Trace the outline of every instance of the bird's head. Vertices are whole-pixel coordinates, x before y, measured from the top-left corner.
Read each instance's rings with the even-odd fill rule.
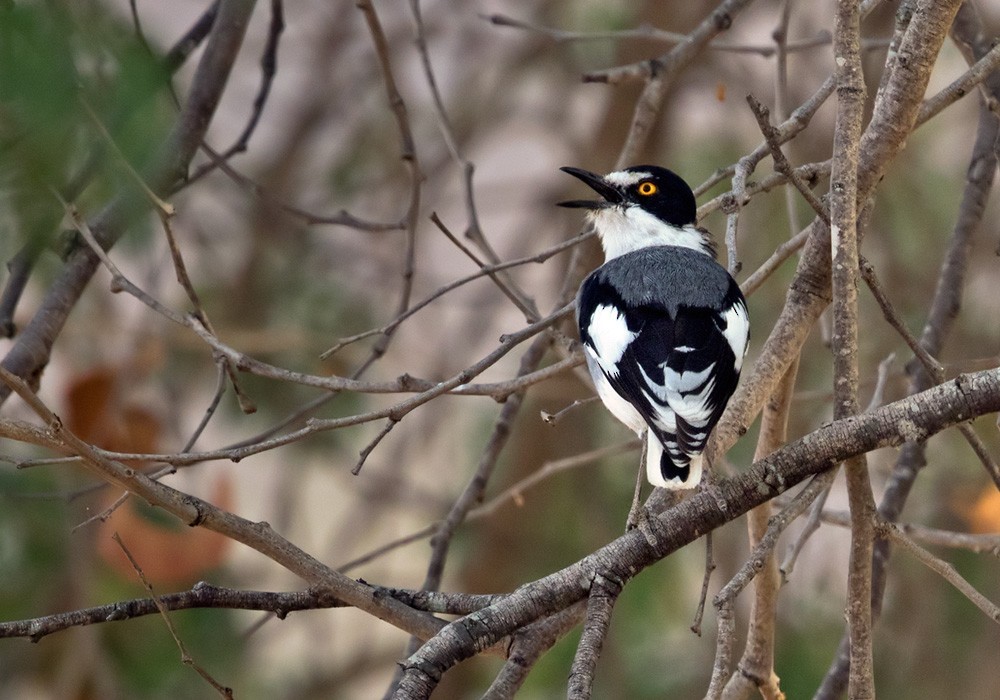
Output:
[[[576,167],[563,167],[561,170],[581,180],[602,197],[597,200],[573,200],[560,202],[559,206],[586,209],[602,241],[608,259],[642,248],[657,245],[674,245],[687,247],[713,254],[710,242],[702,231],[696,228],[696,201],[691,189],[683,179],[668,169],[652,165],[638,165],[602,176]]]

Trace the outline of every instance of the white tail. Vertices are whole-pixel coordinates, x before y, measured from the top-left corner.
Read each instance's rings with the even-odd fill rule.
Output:
[[[689,473],[687,479],[683,480],[676,478],[667,480],[662,476],[661,465],[664,449],[657,437],[647,431],[646,473],[648,481],[653,485],[674,490],[691,489],[697,487],[701,480],[703,457],[699,455],[692,457],[689,466]]]

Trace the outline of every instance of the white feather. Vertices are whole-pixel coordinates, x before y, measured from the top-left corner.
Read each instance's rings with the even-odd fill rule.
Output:
[[[664,374],[664,390],[668,387],[673,390],[679,392],[690,392],[705,383],[706,380],[715,369],[715,363],[709,365],[703,370],[699,372],[688,371],[684,372],[678,372],[670,368],[666,363],[661,364]]]
[[[724,316],[727,325],[724,335],[735,356],[735,368],[738,373],[741,369],[748,346],[749,334],[749,321],[747,309],[743,303],[736,303],[725,312]]]
[[[640,413],[627,400],[617,393],[610,384],[601,367],[597,356],[589,346],[585,346],[585,355],[590,373],[600,398],[610,412],[621,422],[640,436],[647,426]]]
[[[678,373],[663,364],[665,382],[661,385],[656,383],[640,368],[645,384],[661,404],[666,403],[671,411],[696,427],[701,427],[706,424],[712,412],[709,399],[715,384],[714,378],[709,378],[716,365],[711,365],[702,372],[692,372]],[[695,394],[689,393],[704,383],[701,391]],[[676,432],[675,426],[669,432]],[[674,423],[672,415],[670,423]],[[681,392],[687,392],[686,396]]]
[[[625,319],[620,310],[610,305],[599,305],[591,315],[588,324],[588,331],[596,353],[595,358],[600,365],[610,376],[618,376],[618,369],[617,365],[628,346],[638,335],[629,330]]]
[[[693,226],[677,227],[666,223],[637,205],[632,204],[604,208],[591,211],[588,215],[600,237],[607,261],[645,247],[665,245],[684,247],[708,254],[705,239],[702,233]]]
[[[663,447],[654,435],[650,435],[647,443],[646,466],[647,479],[652,485],[673,490],[694,488],[700,483],[702,472],[702,465],[703,459],[701,455],[692,457],[689,466],[688,478],[684,480],[677,478],[666,480],[660,472],[660,464],[663,451]]]
[[[643,171],[639,172],[635,171],[616,171],[604,176],[604,180],[609,184],[623,189],[634,185],[643,180],[651,177],[651,173]]]

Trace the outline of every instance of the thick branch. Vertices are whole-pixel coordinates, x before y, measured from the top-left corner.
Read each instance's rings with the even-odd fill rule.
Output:
[[[899,445],[907,439],[924,439],[954,424],[1000,409],[1000,368],[962,376],[917,395],[854,417],[838,420],[790,444],[757,463],[744,474],[720,481],[712,491],[698,493],[649,522],[656,544],[652,545],[645,534],[635,529],[569,567],[523,586],[492,606],[447,625],[404,663],[405,673],[395,698],[426,698],[449,667],[485,649],[518,628],[579,601],[589,593],[579,582],[592,580],[595,574],[625,583],[642,570],[717,526],[737,517],[811,476],[822,472],[844,460],[880,447]]]
[[[834,40],[835,75],[837,82],[837,103],[830,199],[833,310],[834,418],[846,418],[858,413],[858,287],[859,241],[858,186],[859,142],[861,136],[865,89],[861,63],[860,20],[857,4],[852,0],[840,0],[837,7]],[[874,697],[874,681],[871,624],[871,559],[874,543],[874,503],[866,460],[861,455],[845,462],[851,518],[851,541],[847,609],[851,658],[849,687],[851,697],[861,700]]]
[[[830,301],[830,243],[828,229],[814,223],[779,318],[769,336],[751,373],[745,377],[714,432],[713,455],[727,451],[747,429],[792,361],[798,354],[813,325]],[[906,68],[894,72],[887,80],[875,105],[875,111],[862,137],[859,153],[858,202],[867,202],[892,160],[903,147],[916,119],[934,62],[959,2],[929,3],[911,22],[910,31],[914,35],[903,41]]]

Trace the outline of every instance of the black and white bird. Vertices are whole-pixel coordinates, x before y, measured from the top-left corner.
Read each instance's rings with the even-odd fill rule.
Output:
[[[747,304],[736,282],[716,260],[714,246],[706,231],[696,227],[696,202],[690,187],[675,172],[656,166],[642,164],[602,176],[574,167],[561,168],[593,188],[602,199],[560,202],[561,206],[587,209],[607,257],[605,263],[584,280],[577,298],[577,318],[588,367],[601,399],[613,415],[640,436],[647,432],[646,473],[649,483],[675,490],[697,487],[702,476],[702,451],[736,387],[750,336]]]

